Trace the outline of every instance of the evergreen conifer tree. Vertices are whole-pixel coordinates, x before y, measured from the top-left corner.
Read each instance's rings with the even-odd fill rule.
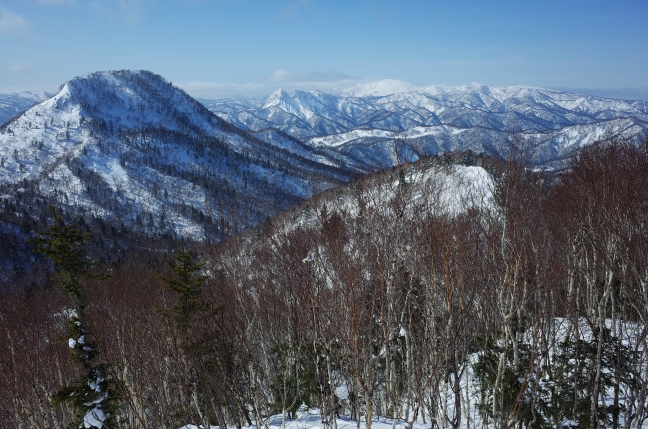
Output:
[[[92,339],[86,317],[87,299],[85,291],[85,281],[92,279],[106,279],[106,275],[94,275],[89,272],[96,263],[86,255],[83,246],[90,234],[80,232],[75,224],[66,225],[62,218],[52,206],[51,210],[55,222],[48,233],[41,234],[33,240],[36,252],[42,253],[53,262],[55,273],[64,293],[72,299],[73,307],[69,312],[68,329],[68,344],[71,349],[72,358],[81,366],[82,374],[78,380],[60,389],[52,398],[53,404],[64,404],[70,406],[76,414],[72,427],[85,428],[116,428],[116,412],[118,401],[117,396],[113,390],[104,365],[98,360],[99,353],[97,343]]]
[[[218,310],[211,310],[202,297],[202,287],[207,277],[198,273],[205,263],[195,263],[192,253],[182,242],[180,246],[174,253],[171,260],[165,260],[174,273],[174,278],[160,277],[165,283],[165,288],[175,293],[177,297],[175,305],[169,308],[159,309],[160,313],[170,319],[173,323],[173,328],[178,336],[184,365],[186,397],[192,398],[193,407],[203,427],[210,427],[210,417],[215,417],[222,421],[222,416],[210,416],[208,403],[214,404],[208,398],[213,396],[208,380],[215,369],[214,357],[209,355],[210,342],[214,340],[214,336],[209,330],[209,322]],[[184,418],[190,418],[187,414]]]
[[[205,263],[196,264],[190,251],[185,248],[184,243],[182,243],[173,256],[173,260],[164,260],[172,269],[177,278],[172,279],[161,277],[166,283],[165,287],[177,294],[177,301],[175,305],[169,309],[161,309],[160,312],[174,322],[175,328],[186,340],[188,328],[198,315],[202,313],[205,308],[202,297],[202,285],[207,277],[203,275],[196,275]]]

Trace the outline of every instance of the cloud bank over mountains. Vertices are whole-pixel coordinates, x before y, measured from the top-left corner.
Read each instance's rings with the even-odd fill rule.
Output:
[[[412,91],[428,86],[446,86],[441,83],[430,82],[422,86],[396,79],[371,79],[355,77],[340,71],[334,70],[323,72],[297,72],[286,69],[279,69],[254,81],[228,82],[194,81],[184,82],[176,82],[176,85],[195,97],[206,99],[267,97],[278,89],[282,89],[288,92],[297,90],[304,91],[316,90],[341,95],[352,95],[363,96],[370,95],[381,96],[393,93]],[[562,91],[615,99],[648,101],[648,87],[624,88],[611,89],[607,88],[586,88],[552,87],[551,89]],[[456,84],[447,86],[458,87]]]
[[[226,98],[267,96],[279,88],[289,91],[297,90],[308,91],[312,90],[329,91],[351,87],[358,84],[371,82],[369,80],[358,78],[336,70],[303,72],[297,72],[286,69],[276,69],[275,71],[254,81],[248,82],[216,82],[194,81],[177,83],[177,85],[193,96],[204,98]]]

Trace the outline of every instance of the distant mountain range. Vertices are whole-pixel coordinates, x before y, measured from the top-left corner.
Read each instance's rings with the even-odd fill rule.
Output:
[[[41,92],[26,91],[22,92],[0,93],[0,126],[1,126],[26,110],[52,96],[52,94]]]
[[[99,72],[69,80],[54,96],[42,93],[2,94],[3,111],[15,118],[0,128],[0,204],[16,213],[41,213],[50,203],[66,209],[70,214],[105,220],[149,235],[164,234],[201,240],[218,238],[259,222],[306,199],[320,191],[348,182],[355,176],[442,152],[469,151],[506,157],[513,138],[526,143],[537,166],[559,165],[573,150],[610,135],[639,140],[648,136],[648,112],[643,101],[630,102],[529,87],[495,87],[473,84],[460,87],[433,86],[415,90],[400,81],[384,81],[329,93],[279,90],[267,98],[197,101],[159,76],[147,71]]]
[[[572,151],[607,136],[615,136],[641,140],[648,135],[648,110],[644,101],[624,101],[531,87],[497,87],[475,84],[458,87],[431,86],[411,91],[397,91],[399,82],[385,81],[333,93],[295,91],[290,94],[280,89],[266,99],[204,101],[206,106],[225,120],[249,131],[277,128],[315,148],[334,148],[340,153],[354,158],[367,160],[369,168],[380,168],[395,164],[396,160],[387,156],[396,141],[405,142],[417,155],[466,150],[505,157],[513,135],[533,148],[533,161],[538,165],[555,163],[566,158]]]

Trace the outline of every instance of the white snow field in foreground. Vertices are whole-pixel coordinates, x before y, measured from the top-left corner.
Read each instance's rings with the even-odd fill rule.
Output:
[[[259,425],[248,426],[248,428],[283,429],[324,429],[319,409],[312,408],[308,410],[299,411],[296,419],[291,420],[287,418],[283,419],[281,415],[271,416],[264,422]],[[398,419],[392,419],[381,417],[372,419],[372,429],[407,429],[408,425],[406,421]],[[345,416],[340,416],[336,421],[338,429],[356,429],[358,426],[363,429],[365,428],[365,420],[361,419],[360,424],[357,422]],[[422,429],[430,427],[430,423],[415,422],[412,429]],[[182,427],[179,429],[204,429],[203,427],[189,424]],[[333,429],[334,427],[331,423],[327,429]],[[211,429],[217,429],[219,426],[212,426]]]

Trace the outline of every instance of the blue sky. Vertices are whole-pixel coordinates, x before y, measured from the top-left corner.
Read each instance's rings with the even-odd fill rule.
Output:
[[[0,91],[52,90],[73,77],[100,70],[145,69],[159,74],[198,97],[213,98],[241,95],[268,95],[276,89],[329,89],[389,78],[418,85],[461,85],[473,82],[494,85],[524,85],[567,89],[625,98],[648,99],[648,0],[509,0],[505,1],[363,0],[0,0]]]

